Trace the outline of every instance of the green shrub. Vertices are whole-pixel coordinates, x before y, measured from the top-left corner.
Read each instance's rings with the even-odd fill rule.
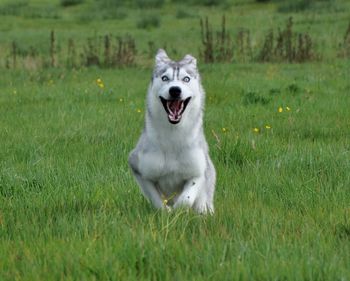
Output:
[[[252,91],[247,91],[249,92],[243,92],[242,95],[242,101],[244,105],[252,105],[257,104],[264,105],[268,104],[271,100],[271,99],[260,94],[256,92]]]
[[[85,1],[83,0],[60,0],[60,5],[64,7],[72,6],[76,5],[81,4]]]
[[[146,0],[148,1],[142,0],[135,0],[133,1],[136,6],[143,9],[144,8],[158,8],[162,7],[165,1],[166,0]]]
[[[58,12],[58,8],[56,6],[48,4],[49,5],[38,5],[40,4],[33,5],[29,5],[29,2],[24,0],[20,0],[16,1],[10,2],[0,5],[0,15],[22,16],[26,18],[52,18],[56,19],[61,17],[60,16]]]
[[[22,11],[21,15],[26,18],[40,18],[53,19],[57,19],[61,18],[61,15],[59,14],[59,10],[56,6],[50,5],[36,5],[38,6],[28,7]]]
[[[79,21],[83,22],[87,22],[99,20],[107,20],[112,19],[121,20],[127,17],[127,10],[123,8],[119,9],[115,9],[113,8],[109,9],[103,8],[99,8],[99,13],[94,12],[96,11],[96,7],[94,7],[95,9],[89,9],[80,13],[78,16]]]
[[[198,0],[200,1],[196,1],[197,3],[195,4],[201,4],[207,6],[216,6],[223,5],[227,4],[226,0],[202,0],[204,1]]]
[[[124,6],[135,7],[142,9],[153,8],[161,8],[165,2],[165,0],[95,0],[99,5],[102,8],[119,8]]]
[[[193,16],[185,9],[181,8],[177,10],[176,14],[176,18],[180,19],[189,18]]]
[[[121,6],[125,6],[125,5],[130,2],[126,0],[95,0],[96,4],[102,9],[111,9],[120,8]]]
[[[286,12],[284,13],[293,12],[298,12],[306,10],[310,8],[311,6],[311,2],[313,1],[307,0],[298,0],[296,1],[283,1],[279,3],[278,10],[280,12]]]
[[[148,29],[155,28],[160,26],[160,17],[157,15],[153,14],[149,14],[141,17],[137,23],[137,28],[144,29]]]
[[[282,0],[275,0],[275,1],[277,5],[277,10],[280,12],[285,13],[298,12],[311,11],[316,12],[314,11],[320,12],[341,11],[342,9],[342,5],[340,5],[337,1],[329,0],[295,0],[297,1],[286,0],[280,1]]]
[[[25,9],[28,5],[28,1],[22,0],[18,0],[20,1],[15,1],[2,4],[0,7],[0,15],[10,15],[17,16],[21,14],[24,7]]]
[[[229,4],[228,3],[226,0],[188,0],[186,4],[194,5],[209,6],[217,6]],[[178,0],[172,0],[172,2],[182,4],[183,2],[184,1]]]

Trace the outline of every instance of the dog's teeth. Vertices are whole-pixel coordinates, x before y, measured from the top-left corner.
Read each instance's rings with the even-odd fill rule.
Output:
[[[183,100],[168,100],[164,103],[163,104],[168,114],[168,117],[169,121],[178,123],[181,120],[182,114],[185,108],[185,101]]]
[[[184,102],[182,102],[181,105],[179,112],[182,113],[184,106]]]

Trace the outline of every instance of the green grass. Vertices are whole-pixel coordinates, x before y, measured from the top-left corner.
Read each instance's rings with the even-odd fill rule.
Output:
[[[349,83],[346,78],[349,63],[338,63],[331,66],[317,65],[222,65],[202,66],[204,85],[207,90],[206,133],[218,175],[216,199],[216,214],[212,217],[202,217],[182,210],[170,214],[156,212],[143,198],[129,172],[126,159],[137,139],[143,124],[144,98],[150,70],[133,69],[112,71],[93,69],[76,72],[47,71],[28,76],[27,72],[7,72],[1,78],[2,92],[0,101],[3,111],[1,116],[0,187],[0,279],[48,280],[53,279],[75,280],[88,279],[227,280],[267,280],[276,279],[299,280],[348,280],[350,276],[348,265],[350,260],[349,133]],[[252,90],[271,98],[268,104],[246,104],[243,99],[244,91]],[[100,76],[106,87],[100,90],[95,81]],[[290,84],[299,90],[290,93]],[[252,132],[254,127],[260,128],[259,134]],[[277,110],[280,105],[285,109],[281,114]],[[267,123],[272,129],[265,129]]]
[[[149,58],[133,68],[108,70],[93,68],[76,70],[52,69],[29,71],[22,69],[1,71],[0,81],[0,280],[350,280],[350,109],[349,60],[336,60],[305,64],[222,64],[204,65],[198,60],[206,92],[205,131],[218,176],[214,216],[202,216],[183,210],[170,213],[158,212],[143,198],[128,168],[127,155],[136,143],[143,126],[146,91],[151,73]],[[44,42],[52,25],[60,27],[64,38],[72,33],[88,36],[92,22],[86,26],[70,18],[70,10],[88,8],[88,3],[61,10],[61,20],[2,16],[1,44],[19,38]],[[176,29],[168,24],[177,17],[166,13],[174,5],[167,3],[162,9],[161,26],[150,31],[136,29],[138,11],[128,10],[128,17],[122,20],[109,20],[96,23],[103,31],[120,30],[127,26],[141,45],[147,46],[148,36],[158,42],[173,38],[177,42],[181,41],[178,31],[189,32],[186,41],[177,51],[176,57],[197,49],[197,32],[185,31],[186,23],[193,21],[198,29],[198,18],[182,18]],[[252,3],[232,5],[233,21],[238,22],[239,12],[244,12],[240,19],[251,28],[260,25],[267,12],[266,25],[288,16],[273,12],[274,2],[262,6]],[[321,15],[295,14],[303,28],[302,20],[319,19],[311,27],[318,36],[324,38],[327,46],[335,43],[331,40],[344,34],[322,33],[323,29],[331,29],[326,21],[332,17],[326,13]],[[218,22],[223,8],[190,6],[187,12],[217,16]],[[345,20],[341,16],[333,28],[345,31]],[[100,77],[106,87],[100,88],[96,82]]]

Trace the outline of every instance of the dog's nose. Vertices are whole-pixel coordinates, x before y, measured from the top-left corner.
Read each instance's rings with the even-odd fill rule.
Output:
[[[176,86],[172,86],[174,87],[170,87],[169,92],[170,96],[175,99],[179,98],[181,94],[181,88]]]

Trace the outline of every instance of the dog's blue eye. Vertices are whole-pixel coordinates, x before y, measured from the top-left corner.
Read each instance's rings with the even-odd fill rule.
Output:
[[[170,79],[166,76],[162,76],[161,78],[163,82],[164,80],[164,82],[169,80]]]
[[[186,76],[183,78],[184,83],[185,81],[187,84],[190,80],[190,77]]]

